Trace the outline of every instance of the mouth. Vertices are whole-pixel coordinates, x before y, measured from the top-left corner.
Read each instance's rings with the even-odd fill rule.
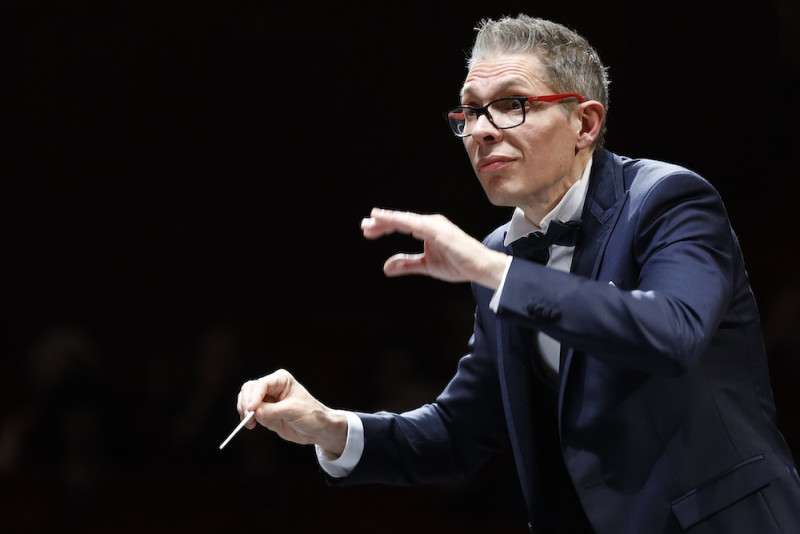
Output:
[[[491,156],[479,159],[476,165],[476,167],[480,173],[489,173],[500,169],[504,167],[514,160],[514,158],[500,155]]]

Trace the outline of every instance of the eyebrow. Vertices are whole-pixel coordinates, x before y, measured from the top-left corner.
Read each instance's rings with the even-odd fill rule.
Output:
[[[513,77],[501,82],[499,86],[495,88],[494,93],[500,93],[509,92],[510,89],[514,87],[519,87],[525,85],[526,81],[518,77]],[[467,82],[462,88],[460,94],[462,101],[467,96],[475,96],[471,89],[472,86]]]

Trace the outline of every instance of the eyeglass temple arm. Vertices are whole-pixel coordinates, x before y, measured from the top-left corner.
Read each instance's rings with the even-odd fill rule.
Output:
[[[568,98],[576,98],[582,103],[586,101],[581,95],[574,93],[565,93],[567,94],[562,94],[539,96],[531,96],[527,97],[529,101],[533,102],[536,101],[553,102]]]

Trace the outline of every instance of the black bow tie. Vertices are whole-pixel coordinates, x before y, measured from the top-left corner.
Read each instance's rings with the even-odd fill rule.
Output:
[[[553,244],[572,247],[576,244],[581,221],[575,220],[564,222],[554,220],[549,224],[546,234],[538,231],[529,234],[515,241],[511,245],[512,255],[518,257],[541,263],[546,264],[549,258],[549,246]]]

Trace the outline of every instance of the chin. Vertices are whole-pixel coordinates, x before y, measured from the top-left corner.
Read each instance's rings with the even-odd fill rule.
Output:
[[[501,194],[494,192],[487,191],[485,190],[487,198],[492,205],[499,207],[516,207],[517,203],[513,200],[512,196]]]
[[[512,207],[516,206],[516,199],[520,196],[513,191],[509,191],[507,182],[502,182],[498,180],[492,180],[488,183],[482,182],[482,185],[487,198],[492,205],[500,207]]]
[[[500,207],[509,205],[508,202],[513,195],[504,188],[507,184],[504,180],[500,180],[495,176],[480,180],[481,185],[485,193],[487,198],[491,204]]]

